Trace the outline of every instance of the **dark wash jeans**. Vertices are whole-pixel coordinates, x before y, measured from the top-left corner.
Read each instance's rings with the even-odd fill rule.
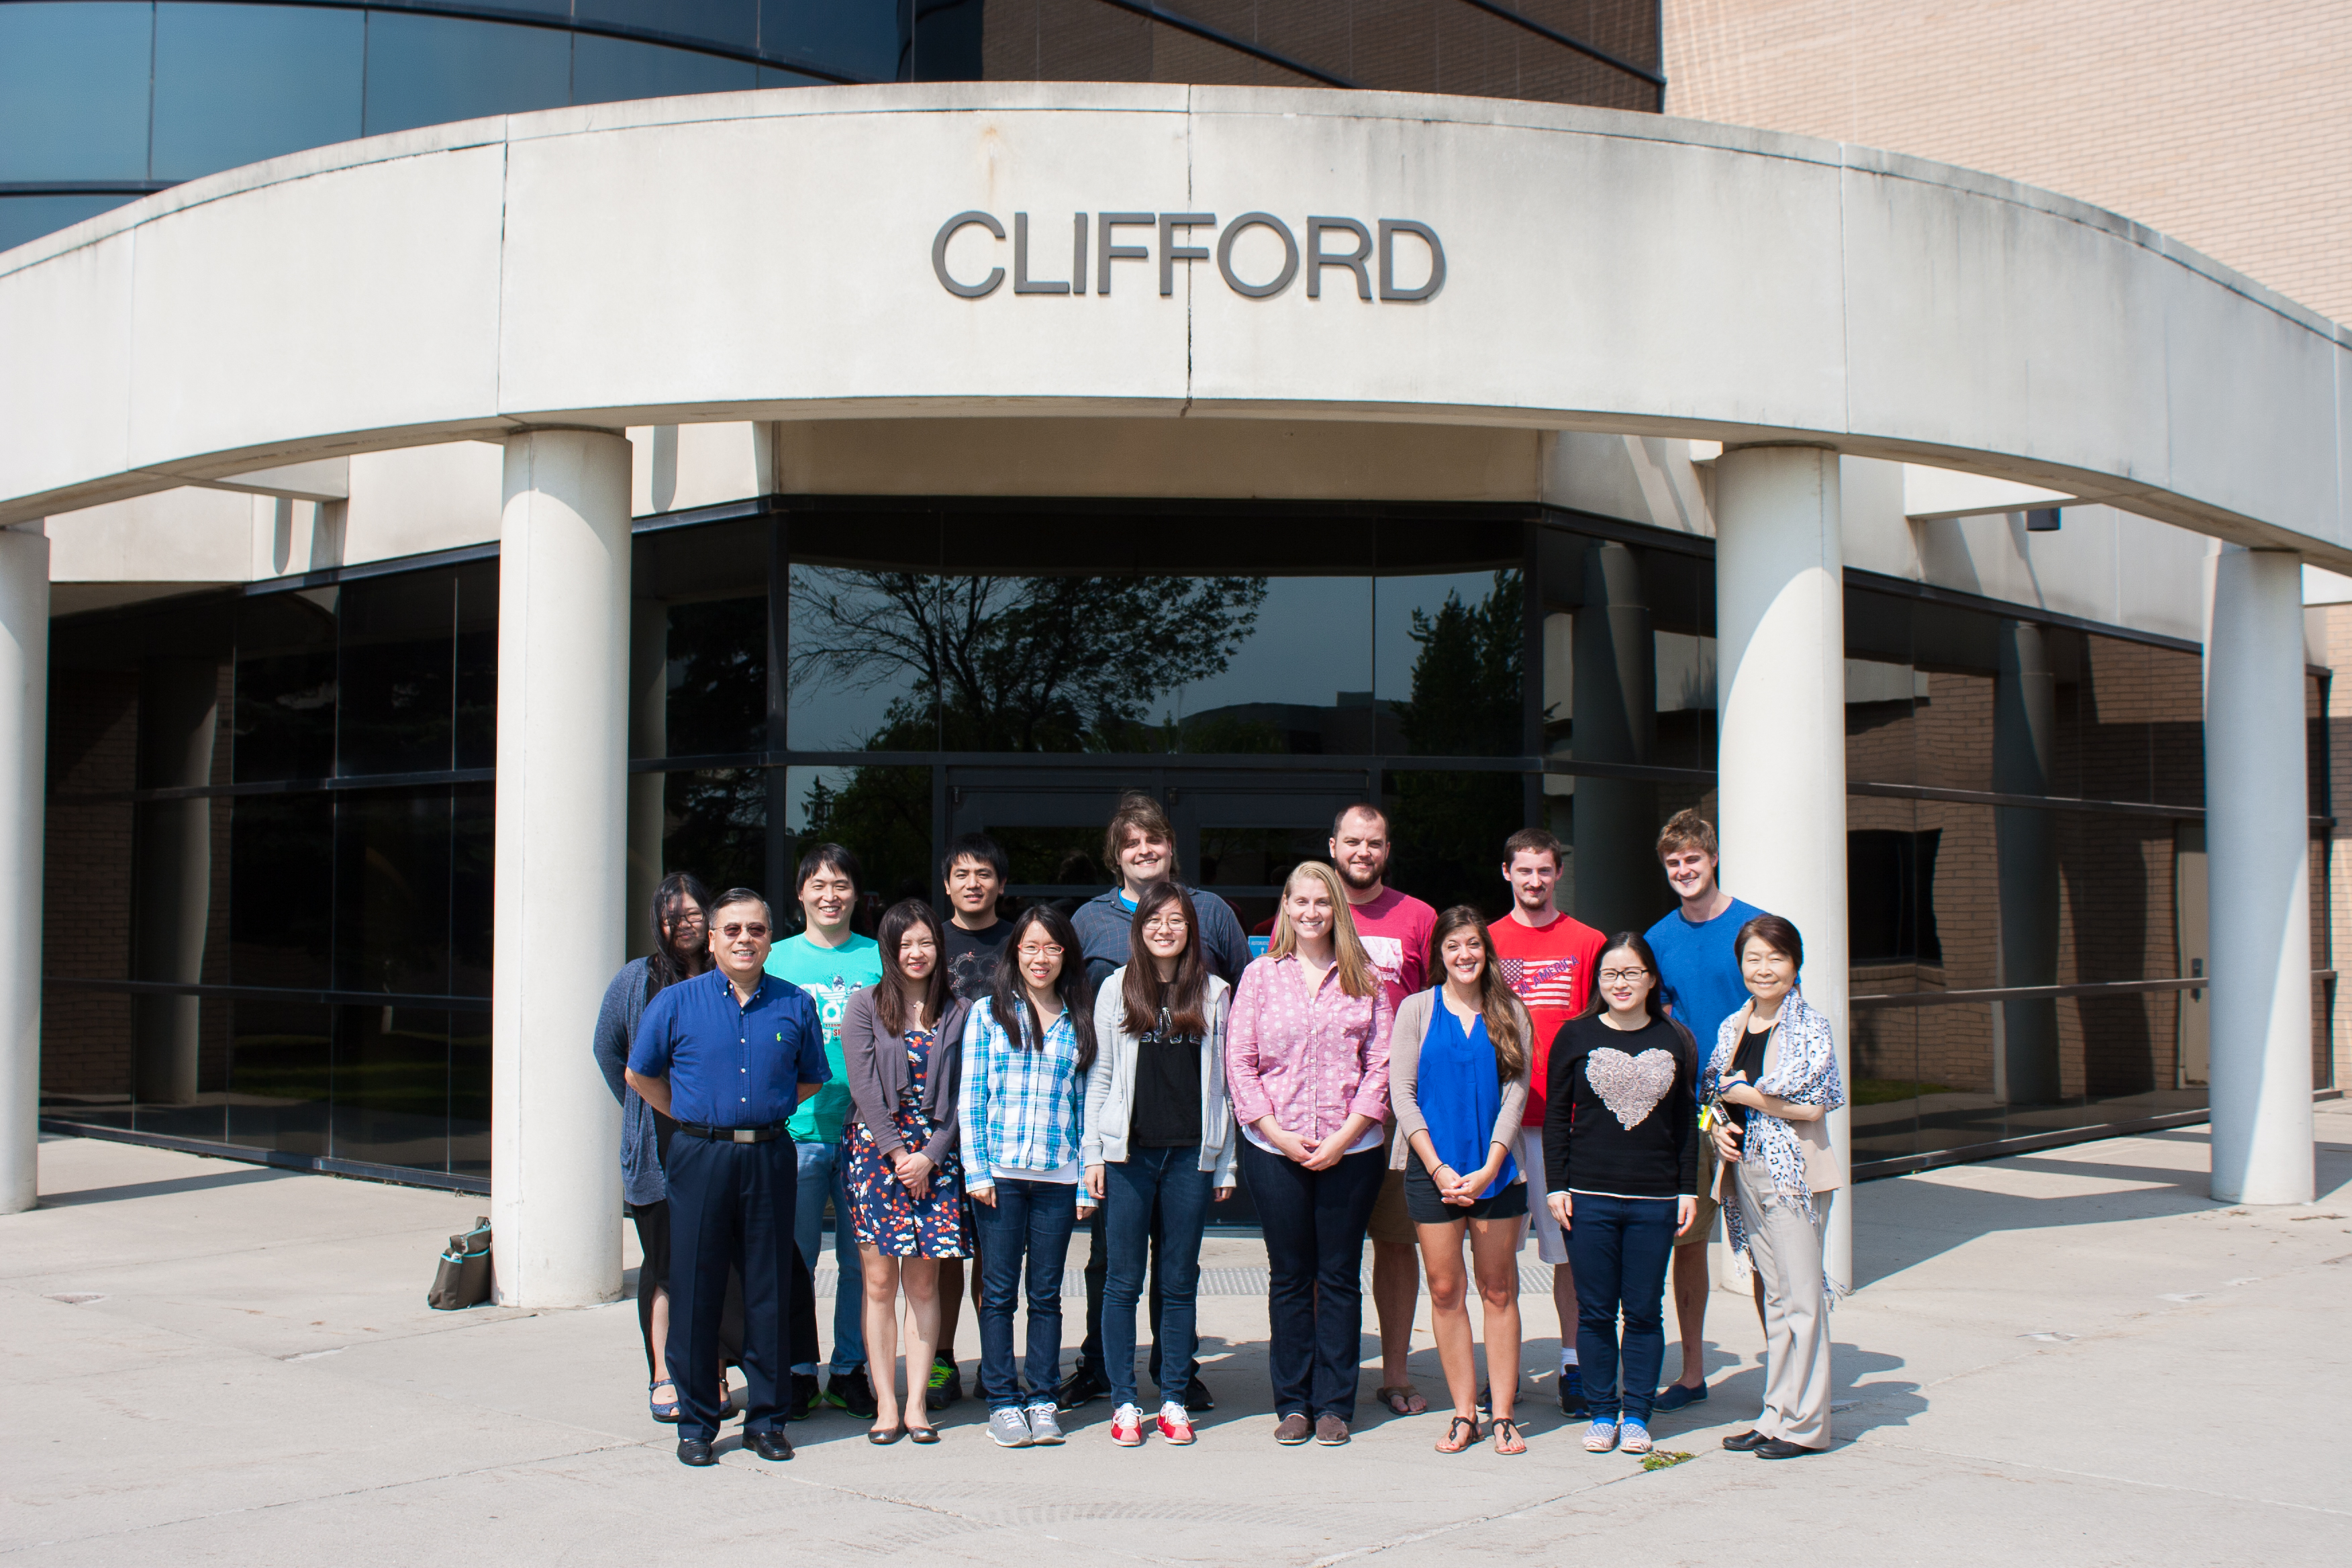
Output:
[[[1298,1414],[1316,1418],[1328,1414],[1353,1423],[1360,1358],[1362,1251],[1370,1214],[1386,1173],[1386,1155],[1379,1146],[1343,1157],[1330,1169],[1315,1172],[1244,1140],[1238,1158],[1259,1217],[1268,1257],[1269,1365],[1277,1417]]]
[[[1664,1359],[1663,1290],[1673,1251],[1676,1204],[1673,1199],[1625,1198],[1574,1193],[1568,1246],[1579,1305],[1577,1346],[1583,1391],[1593,1420],[1612,1419],[1619,1415],[1620,1348],[1618,1320],[1622,1313],[1622,1415],[1647,1425]]]
[[[975,1202],[971,1205],[980,1237],[982,1291],[978,1313],[981,1342],[980,1389],[991,1410],[1019,1407],[1031,1401],[1053,1401],[1056,1392],[1062,1330],[1061,1289],[1066,1254],[1076,1225],[1076,1184],[1018,1179],[998,1179],[992,1205]],[[1025,1260],[1028,1303],[1026,1372],[1029,1386],[1026,1396],[1014,1362],[1013,1313],[1022,1288]]]
[[[1152,1378],[1165,1398],[1182,1402],[1194,1373],[1196,1348],[1196,1300],[1202,1242],[1212,1196],[1213,1173],[1199,1169],[1200,1145],[1177,1148],[1130,1148],[1128,1161],[1104,1165],[1107,1263],[1102,1321],[1107,1377],[1114,1405],[1136,1403],[1137,1312],[1145,1282],[1147,1258],[1157,1245],[1156,1280],[1160,1294],[1153,1321]]]

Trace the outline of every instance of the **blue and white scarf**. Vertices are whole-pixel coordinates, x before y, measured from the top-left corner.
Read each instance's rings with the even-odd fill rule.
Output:
[[[1832,1111],[1846,1104],[1830,1021],[1792,990],[1783,1000],[1776,1025],[1777,1061],[1755,1086],[1761,1093]],[[1819,1223],[1805,1173],[1804,1149],[1795,1130],[1783,1120],[1749,1108],[1741,1151],[1743,1159],[1763,1159],[1780,1200],[1801,1210],[1810,1223]],[[1745,1007],[1725,1018],[1701,1082],[1701,1102],[1716,1100],[1745,1032],[1749,1012]],[[1723,1205],[1729,1244],[1736,1254],[1745,1256],[1748,1241],[1738,1203]]]

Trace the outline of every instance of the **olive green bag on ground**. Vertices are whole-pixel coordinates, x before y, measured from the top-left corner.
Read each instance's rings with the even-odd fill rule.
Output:
[[[433,1310],[450,1310],[467,1309],[489,1300],[491,1293],[491,1229],[487,1216],[481,1216],[473,1230],[450,1237],[448,1247],[440,1257],[436,1277],[427,1297],[428,1304]]]

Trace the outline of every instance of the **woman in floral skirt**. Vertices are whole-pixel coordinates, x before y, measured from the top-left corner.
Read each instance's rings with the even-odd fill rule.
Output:
[[[884,976],[849,998],[841,1037],[854,1113],[845,1125],[842,1157],[864,1277],[864,1330],[877,1408],[868,1441],[888,1445],[906,1436],[921,1444],[939,1440],[926,1411],[927,1381],[939,1336],[938,1261],[972,1256],[972,1237],[956,1146],[961,1047],[967,1007],[946,984],[940,922],[928,903],[909,899],[886,911],[877,933]],[[903,1419],[897,1388],[898,1351],[898,1300],[904,1289],[907,1385]]]

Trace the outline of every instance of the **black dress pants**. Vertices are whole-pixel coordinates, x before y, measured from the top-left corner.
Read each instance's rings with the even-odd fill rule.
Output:
[[[668,1281],[672,1309],[667,1363],[681,1396],[680,1436],[714,1439],[723,1413],[718,1371],[730,1268],[740,1271],[743,1318],[741,1363],[747,1381],[746,1432],[782,1426],[789,1391],[795,1285],[807,1272],[796,1256],[791,1231],[797,1177],[796,1148],[787,1137],[750,1144],[679,1135],[670,1145],[667,1165],[671,1235]]]

